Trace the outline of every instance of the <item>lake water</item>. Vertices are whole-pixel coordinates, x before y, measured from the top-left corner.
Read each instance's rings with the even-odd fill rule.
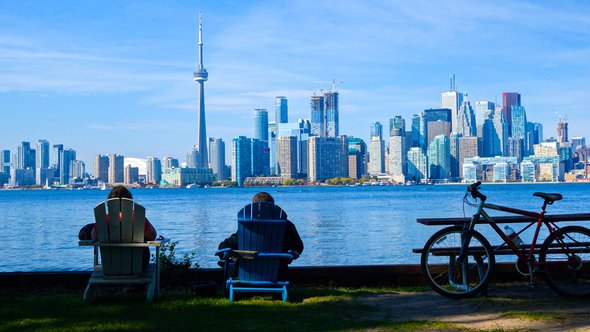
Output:
[[[475,209],[466,205],[464,212],[462,200],[466,185],[433,185],[427,186],[357,187],[222,188],[192,189],[132,189],[135,200],[146,207],[149,220],[154,224],[159,234],[179,242],[176,250],[180,253],[196,252],[196,259],[202,267],[215,267],[217,259],[213,254],[219,243],[237,229],[236,213],[259,191],[269,191],[296,225],[306,247],[300,259],[293,263],[297,266],[388,264],[419,264],[419,255],[413,254],[410,249],[421,246],[439,228],[417,224],[415,218],[432,217],[452,217],[471,216]],[[106,198],[108,191],[92,190],[0,190],[0,272],[29,271],[90,270],[92,263],[92,247],[77,247],[77,237],[80,227],[93,221],[93,207]],[[536,211],[540,209],[542,199],[531,196],[535,191],[560,192],[565,198],[549,207],[548,213],[567,213],[590,212],[590,184],[510,184],[506,185],[483,185],[482,192],[488,196],[488,202]],[[491,235],[489,227],[481,226],[482,233]],[[498,236],[490,237],[492,244],[497,243]],[[525,242],[530,233],[523,235]]]

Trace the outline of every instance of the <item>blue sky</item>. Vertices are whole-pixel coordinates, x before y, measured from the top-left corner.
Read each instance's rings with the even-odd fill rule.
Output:
[[[288,96],[290,121],[310,117],[309,100],[314,90],[329,88],[333,78],[340,82],[340,133],[368,139],[370,122],[384,122],[396,115],[403,115],[409,128],[411,115],[440,105],[440,93],[449,90],[449,77],[455,73],[457,90],[468,93],[468,100],[500,100],[503,91],[520,92],[529,120],[543,124],[545,136],[554,136],[558,115],[567,116],[571,136],[590,136],[590,121],[587,108],[590,85],[590,2],[457,1],[32,1],[0,1],[0,149],[14,150],[21,141],[35,142],[41,138],[73,148],[92,173],[92,157],[98,153],[117,153],[132,157],[172,155],[184,161],[186,152],[196,143],[196,110],[197,86],[192,76],[197,64],[198,13],[203,12],[204,64],[209,73],[205,88],[207,135],[224,138],[229,152],[231,138],[240,135],[252,136],[254,108],[268,108],[270,117],[274,117],[274,96]]]

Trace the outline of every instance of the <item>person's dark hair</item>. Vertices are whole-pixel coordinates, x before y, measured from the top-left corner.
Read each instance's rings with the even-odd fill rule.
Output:
[[[133,199],[131,192],[124,186],[122,185],[118,185],[113,187],[111,191],[109,193],[107,199],[116,198],[124,198]]]
[[[269,193],[265,192],[258,192],[252,199],[252,201],[253,203],[258,202],[267,202],[274,203],[274,199]]]

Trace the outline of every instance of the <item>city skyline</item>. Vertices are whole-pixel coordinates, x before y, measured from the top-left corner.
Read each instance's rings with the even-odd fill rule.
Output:
[[[197,94],[191,73],[198,64],[198,14],[202,10],[208,71],[212,74],[207,83],[207,133],[210,138],[221,137],[226,143],[236,136],[253,136],[251,115],[254,109],[267,109],[273,119],[275,96],[285,96],[289,101],[289,122],[310,118],[310,99],[313,94],[329,88],[331,79],[339,81],[340,133],[369,141],[369,126],[374,121],[385,123],[398,114],[409,121],[412,115],[440,105],[440,94],[449,90],[448,78],[455,73],[458,92],[467,92],[472,105],[483,99],[501,104],[503,92],[519,92],[530,120],[544,124],[545,137],[556,136],[558,116],[567,116],[570,123],[570,136],[589,136],[590,120],[583,114],[590,53],[587,35],[588,5],[581,2],[569,2],[564,4],[513,2],[474,5],[466,2],[393,4],[376,1],[367,3],[337,2],[310,3],[305,1],[281,4],[258,2],[231,4],[177,2],[163,6],[139,3],[75,4],[57,2],[50,8],[39,7],[35,2],[1,3],[0,37],[0,98],[3,102],[3,129],[0,134],[0,148],[13,150],[23,141],[46,139],[53,144],[63,144],[78,151],[78,158],[91,166],[94,155],[115,153],[137,158],[173,156],[180,159],[196,144],[197,122]]]

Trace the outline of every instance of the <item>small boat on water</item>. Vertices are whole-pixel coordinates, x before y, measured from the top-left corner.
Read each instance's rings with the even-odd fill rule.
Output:
[[[186,185],[186,187],[187,189],[200,188],[200,185],[196,184],[197,183],[194,183]]]

